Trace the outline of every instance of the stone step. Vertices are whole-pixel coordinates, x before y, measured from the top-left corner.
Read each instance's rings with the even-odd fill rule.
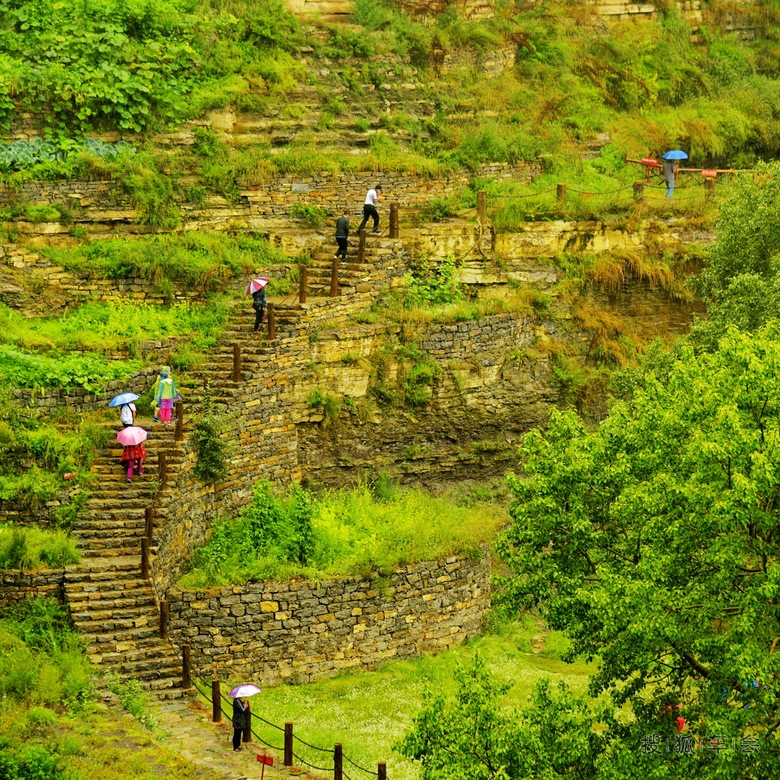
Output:
[[[148,585],[139,579],[135,580],[126,580],[127,585],[122,585],[122,581],[109,580],[99,583],[69,583],[68,588],[67,599],[70,606],[78,605],[88,603],[97,603],[107,600],[135,598],[151,598],[154,602],[153,593]]]
[[[134,539],[123,539],[115,544],[97,539],[93,541],[88,539],[83,542],[77,542],[78,549],[82,556],[93,558],[114,558],[132,554],[141,551],[141,541],[145,537],[141,535]]]
[[[159,622],[158,620],[143,626],[126,628],[109,628],[104,631],[97,631],[97,626],[87,623],[81,631],[88,644],[88,654],[113,651],[113,647],[119,644],[140,642],[153,639],[159,642]]]

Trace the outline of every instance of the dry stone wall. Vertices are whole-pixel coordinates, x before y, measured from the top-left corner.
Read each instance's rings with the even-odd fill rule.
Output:
[[[348,668],[372,668],[391,659],[401,659],[454,646],[479,633],[490,602],[490,562],[487,554],[475,560],[460,556],[398,568],[386,581],[351,578],[321,581],[270,582],[197,591],[170,590],[167,595],[170,611],[169,635],[174,643],[191,645],[193,664],[198,673],[258,679],[265,685],[308,682],[335,675]]]
[[[17,570],[0,570],[0,603],[7,605],[16,603],[29,598],[45,597],[52,598],[60,604],[64,604],[64,591],[65,569],[46,569],[33,572]]]
[[[201,207],[182,201],[183,230],[264,229],[267,218],[288,217],[293,205],[318,206],[335,216],[347,207],[355,216],[360,215],[367,190],[378,184],[384,189],[379,206],[385,225],[390,202],[398,202],[402,212],[417,209],[436,198],[447,198],[460,192],[468,186],[474,176],[530,181],[540,172],[536,163],[520,163],[513,165],[498,163],[483,166],[475,172],[464,170],[440,177],[391,172],[368,172],[287,176],[274,176],[243,191],[238,203],[229,203],[219,196],[208,197]],[[41,205],[74,205],[73,220],[91,235],[150,233],[158,231],[135,223],[136,214],[120,185],[114,182],[82,182],[76,181],[35,182],[12,189],[0,182],[0,205],[20,200]],[[49,241],[68,236],[73,226],[56,223],[30,223],[19,219],[14,226],[19,233]]]

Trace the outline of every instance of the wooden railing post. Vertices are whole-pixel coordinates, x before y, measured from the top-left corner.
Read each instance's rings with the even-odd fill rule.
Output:
[[[338,297],[339,293],[338,274],[340,262],[338,258],[334,258],[332,262],[330,286],[330,297]]]
[[[268,329],[268,339],[276,339],[276,323],[275,308],[273,303],[268,303],[267,307]]]
[[[286,722],[284,732],[284,752],[283,765],[288,767],[293,765],[293,722]]]
[[[383,762],[378,763],[377,780],[386,780],[387,775],[386,774],[386,764],[387,763]]]
[[[243,733],[242,741],[246,743],[250,742],[252,738],[251,711],[251,703],[248,702],[246,712],[246,724]]]
[[[142,579],[149,580],[149,543],[148,539],[144,537],[141,541],[141,573]]]
[[[232,348],[233,350],[233,369],[232,378],[234,382],[241,382],[241,349],[239,343],[234,343]]]
[[[479,190],[477,193],[477,213],[478,219],[481,223],[487,219],[487,194],[486,190]]]
[[[153,542],[153,509],[150,505],[145,508],[145,536],[151,546]]]
[[[715,192],[716,186],[714,178],[705,178],[704,181],[705,196],[708,200],[713,198],[715,196]]]
[[[308,270],[307,266],[300,265],[299,268],[299,301],[301,304],[306,303],[307,298],[308,278]]]
[[[167,453],[164,451],[158,451],[158,476],[160,483],[161,487],[165,486],[167,478]]]
[[[556,187],[556,194],[557,200],[562,202],[566,201],[567,197],[567,187],[566,183],[558,183]]]
[[[359,233],[358,248],[358,263],[363,263],[365,260],[366,234],[365,230]]]
[[[389,227],[389,238],[399,238],[399,202],[393,202],[390,204]]]
[[[184,644],[182,647],[182,687],[185,691],[192,687],[191,674],[191,667],[190,658],[191,648],[189,644]]]
[[[166,639],[168,635],[169,613],[169,604],[165,599],[160,602],[160,619],[159,634],[161,639]]]
[[[175,435],[175,441],[179,442],[183,440],[183,426],[184,422],[183,407],[182,401],[178,400],[175,403],[176,416]]]
[[[633,182],[633,195],[635,200],[639,201],[643,200],[644,194],[644,182],[640,181]]]
[[[343,760],[342,743],[335,743],[334,750],[334,780],[343,780]]]
[[[212,679],[212,722],[216,723],[220,723],[222,719],[221,696],[221,684],[219,679]]]

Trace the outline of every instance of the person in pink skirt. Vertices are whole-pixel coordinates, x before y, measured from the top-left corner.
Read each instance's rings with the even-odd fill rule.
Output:
[[[139,477],[143,472],[143,462],[147,455],[143,442],[135,445],[125,445],[123,451],[120,461],[127,469],[127,482],[131,483],[134,470],[134,465]]]

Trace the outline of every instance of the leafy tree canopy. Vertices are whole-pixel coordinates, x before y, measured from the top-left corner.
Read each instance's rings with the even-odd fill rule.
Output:
[[[709,254],[709,264],[696,282],[698,291],[707,305],[708,319],[697,324],[694,333],[696,339],[713,349],[730,324],[749,332],[755,331],[780,312],[780,163],[775,162],[758,166],[755,175],[748,173],[738,176],[722,206],[717,228],[717,238]]]
[[[770,777],[777,759],[776,729],[780,722],[777,687],[780,670],[778,606],[780,538],[778,533],[780,473],[780,326],[775,322],[751,336],[730,330],[715,352],[698,355],[685,346],[662,382],[650,371],[628,401],[617,403],[597,430],[588,431],[573,413],[554,413],[547,433],[531,432],[523,444],[527,479],[511,475],[513,525],[501,541],[500,552],[515,574],[505,581],[505,599],[517,607],[538,606],[551,627],[562,630],[572,639],[572,655],[601,660],[589,693],[612,701],[626,716],[626,724],[611,735],[633,751],[636,767],[626,777],[663,765],[669,773],[652,776],[692,776],[692,765],[706,777]],[[703,738],[708,749],[696,749],[690,756],[642,755],[649,736],[672,728],[671,708],[687,720],[684,733]],[[673,771],[667,767],[673,758],[686,763]]]
[[[570,655],[599,662],[586,699],[543,684],[522,714],[500,710],[500,690],[478,666],[462,674],[457,702],[434,699],[400,748],[422,761],[424,780],[456,776],[521,780],[567,776],[603,780],[635,778],[771,778],[777,776],[780,656],[780,532],[780,324],[774,322],[750,336],[730,329],[715,351],[698,353],[688,344],[657,372],[649,368],[636,382],[630,399],[614,403],[608,417],[595,429],[588,429],[574,413],[554,413],[547,432],[529,432],[523,446],[525,476],[510,475],[512,524],[499,541],[499,552],[511,572],[501,583],[503,604],[510,609],[538,608],[550,627],[564,632],[572,642]]]

